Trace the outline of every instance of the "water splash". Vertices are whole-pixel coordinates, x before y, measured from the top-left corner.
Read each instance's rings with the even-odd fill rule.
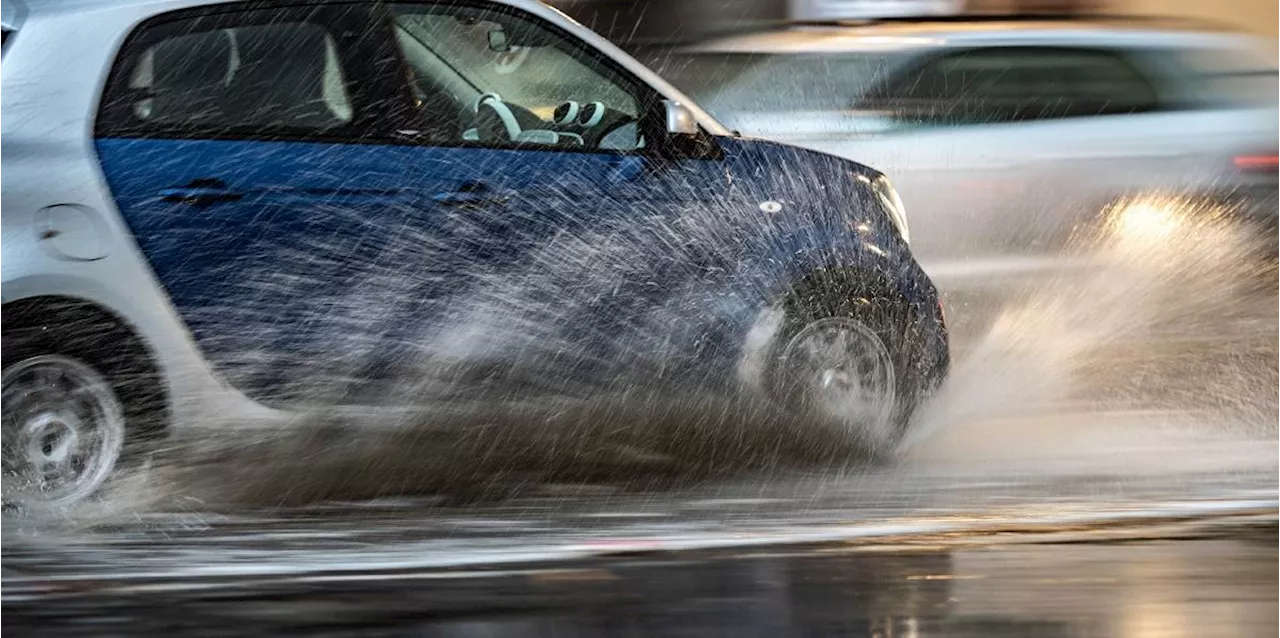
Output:
[[[861,447],[843,430],[784,412],[767,399],[690,386],[685,393],[659,392],[643,381],[673,364],[670,352],[687,351],[700,319],[721,313],[710,305],[743,302],[719,293],[714,280],[662,292],[649,307],[627,309],[624,348],[629,376],[568,375],[589,359],[564,337],[565,320],[607,298],[610,278],[636,277],[640,254],[650,254],[661,237],[582,237],[566,234],[546,243],[524,277],[506,278],[477,273],[469,294],[450,300],[451,321],[427,342],[432,350],[384,389],[388,411],[346,411],[337,404],[361,366],[358,357],[333,356],[345,373],[308,389],[311,404],[281,428],[242,423],[187,424],[147,469],[119,482],[107,500],[89,509],[119,511],[200,511],[412,495],[441,495],[469,501],[535,493],[549,484],[598,485],[611,489],[648,490],[745,475],[766,476],[798,471],[855,475],[866,467]],[[1195,200],[1149,196],[1120,202],[1106,211],[1105,223],[1076,238],[1063,260],[1085,266],[1026,287],[1005,303],[985,331],[958,356],[949,380],[920,413],[901,451],[909,461],[935,437],[1003,416],[1029,419],[1062,411],[1069,402],[1095,410],[1120,408],[1139,399],[1181,411],[1196,402],[1275,430],[1275,333],[1208,366],[1157,356],[1173,342],[1204,340],[1195,352],[1216,352],[1229,322],[1258,316],[1245,302],[1259,297],[1257,281],[1274,294],[1274,268],[1254,256],[1254,239],[1222,209]],[[368,346],[343,340],[395,326],[390,314],[379,311],[403,302],[413,286],[392,267],[365,269],[348,300],[322,299],[337,355]],[[516,350],[528,369],[503,371],[522,390],[477,398],[460,393],[478,381],[474,371],[463,375],[452,364]],[[1171,385],[1186,388],[1181,396],[1161,396]],[[724,238],[703,238],[702,244],[722,245]]]
[[[1250,350],[1219,351],[1225,340],[1240,330],[1239,322],[1259,317],[1259,306],[1274,305],[1275,263],[1264,258],[1267,242],[1250,234],[1229,208],[1193,198],[1145,195],[1119,201],[1104,211],[1102,224],[1074,238],[1062,258],[1078,267],[1025,287],[1002,308],[968,354],[960,359],[938,395],[920,414],[917,426],[903,443],[904,452],[946,429],[993,418],[1042,415],[1072,404],[1093,409],[1121,408],[1145,401],[1145,406],[1179,410],[1233,405],[1252,413],[1254,425],[1275,425],[1276,344],[1273,333],[1249,344]],[[1179,374],[1184,395],[1176,402],[1167,394]],[[1163,356],[1180,349],[1201,354],[1194,359]],[[1227,353],[1226,362],[1206,369],[1205,362]],[[1238,421],[1238,415],[1218,414],[1224,424]]]

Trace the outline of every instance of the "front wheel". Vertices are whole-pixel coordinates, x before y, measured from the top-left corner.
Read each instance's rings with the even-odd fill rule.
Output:
[[[44,354],[25,358],[4,367],[1,377],[3,450],[3,501],[57,505],[77,502],[95,492],[111,475],[120,460],[126,437],[124,409],[114,389],[103,374],[84,361],[66,355]]]
[[[849,277],[836,276],[796,290],[777,308],[780,320],[769,348],[764,378],[769,392],[786,410],[843,428],[874,458],[890,457],[903,434],[927,384],[910,356],[914,335],[907,303],[877,286]]]
[[[852,317],[832,316],[816,319],[802,326],[782,346],[774,367],[775,390],[790,407],[840,424],[855,433],[873,451],[885,451],[897,440],[899,427],[895,417],[898,390],[895,364],[887,346],[871,327]]]

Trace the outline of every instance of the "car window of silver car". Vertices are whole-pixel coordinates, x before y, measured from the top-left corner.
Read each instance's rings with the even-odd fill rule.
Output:
[[[991,47],[944,54],[903,70],[896,78],[872,90],[862,102],[865,107],[891,110],[904,123],[949,125],[1012,122],[1087,116],[1147,112],[1159,108],[1159,95],[1149,78],[1119,52],[1097,49],[1034,47]]]
[[[1180,66],[1180,83],[1186,98],[1196,105],[1230,106],[1275,105],[1277,100],[1278,72],[1274,62],[1267,59],[1258,51],[1242,46],[1238,47],[1192,47],[1162,52],[1166,60],[1175,60]]]

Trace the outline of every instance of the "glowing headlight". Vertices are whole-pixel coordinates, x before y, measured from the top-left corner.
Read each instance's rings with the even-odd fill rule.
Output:
[[[1139,201],[1127,203],[1111,211],[1112,218],[1111,225],[1120,238],[1135,241],[1165,241],[1176,232],[1181,222],[1180,216],[1179,201]]]
[[[881,175],[872,182],[873,191],[884,206],[888,215],[905,243],[910,243],[910,234],[905,209],[898,193],[886,176]]]

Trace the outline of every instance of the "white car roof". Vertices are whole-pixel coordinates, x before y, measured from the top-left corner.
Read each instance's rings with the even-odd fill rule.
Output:
[[[9,5],[14,5],[18,13],[27,13],[41,16],[60,13],[86,13],[101,10],[119,10],[152,14],[156,14],[185,8],[242,2],[245,0],[5,0],[5,18],[10,14]],[[545,4],[537,0],[484,0],[491,3],[514,6],[529,9],[535,7],[547,8]],[[316,4],[323,4],[325,0],[301,0],[296,4],[305,4],[309,2]]]
[[[1175,23],[1135,20],[1057,20],[979,19],[975,20],[876,22],[864,24],[803,24],[721,37],[680,49],[690,53],[793,53],[860,52],[906,52],[946,47],[1030,45],[1060,46],[1189,47],[1255,48],[1260,40],[1240,33],[1207,29],[1203,25],[1181,26]]]

